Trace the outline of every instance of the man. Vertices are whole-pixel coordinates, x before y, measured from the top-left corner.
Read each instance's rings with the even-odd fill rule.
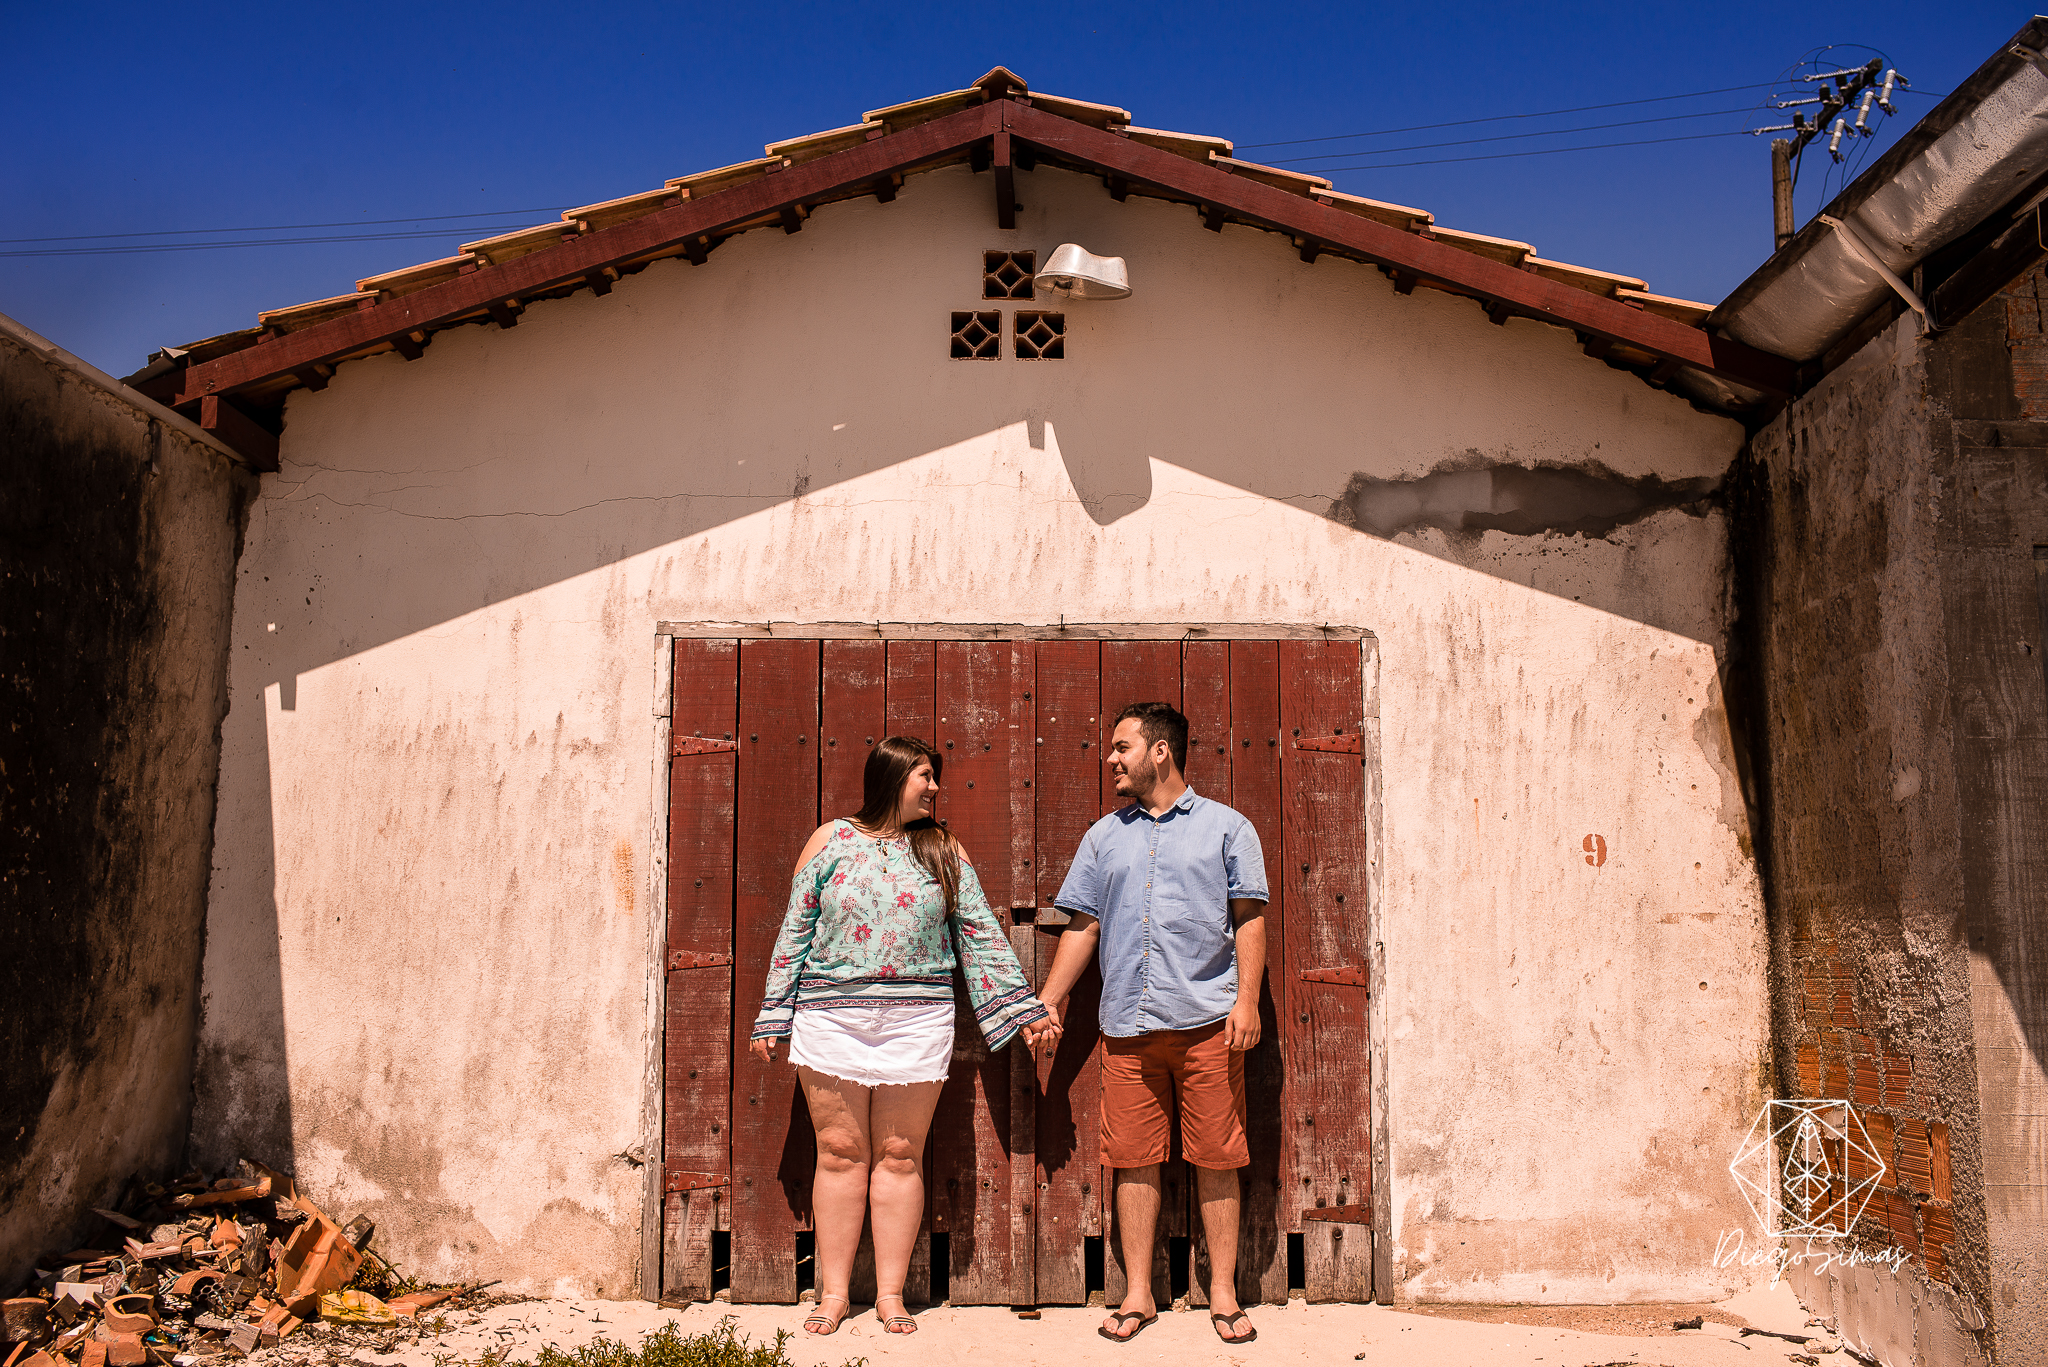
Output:
[[[1040,996],[1059,1023],[1068,995],[1099,946],[1102,958],[1102,1163],[1117,1170],[1115,1212],[1128,1280],[1127,1296],[1098,1332],[1125,1342],[1157,1318],[1150,1277],[1161,1198],[1161,1169],[1170,1152],[1170,1116],[1177,1096],[1184,1157],[1198,1172],[1198,1193],[1210,1257],[1212,1326],[1225,1343],[1249,1343],[1257,1334],[1234,1295],[1241,1197],[1238,1170],[1246,1165],[1244,1055],[1260,1040],[1259,996],[1266,955],[1263,909],[1269,895],[1260,843],[1251,822],[1228,806],[1198,796],[1184,781],[1188,719],[1165,702],[1126,706],[1117,718],[1104,761],[1126,806],[1094,823],[1085,837],[1055,903],[1072,916]]]

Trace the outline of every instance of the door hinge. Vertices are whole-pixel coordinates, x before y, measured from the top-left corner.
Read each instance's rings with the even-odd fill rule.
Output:
[[[725,1187],[730,1185],[729,1177],[716,1174],[668,1168],[664,1173],[664,1192],[674,1192]]]
[[[1368,986],[1369,982],[1366,969],[1362,967],[1334,966],[1300,970],[1300,981],[1346,985]]]
[[[1301,1218],[1306,1221],[1317,1221],[1337,1223],[1366,1224],[1370,1222],[1369,1207],[1363,1204],[1347,1204],[1306,1209],[1301,1212]]]
[[[1347,735],[1339,733],[1335,735],[1297,738],[1294,745],[1297,750],[1334,753],[1362,754],[1361,737],[1355,733]]]
[[[737,751],[736,741],[694,736],[677,736],[672,738],[671,757],[680,757]]]
[[[679,950],[668,953],[667,969],[671,971],[685,969],[731,965],[734,961],[732,955],[709,952]]]

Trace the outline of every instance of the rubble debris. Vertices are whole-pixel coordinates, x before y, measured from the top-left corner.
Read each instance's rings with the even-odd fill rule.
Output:
[[[496,1283],[429,1288],[400,1274],[370,1248],[376,1225],[364,1215],[340,1225],[298,1190],[290,1175],[245,1160],[239,1172],[213,1177],[194,1171],[167,1183],[132,1181],[122,1198],[90,1212],[106,1222],[118,1248],[78,1248],[44,1260],[21,1289],[0,1299],[0,1351],[5,1367],[202,1367],[274,1347],[301,1325],[323,1319],[390,1332],[427,1310]]]
[[[1700,1330],[1703,1326],[1703,1317],[1697,1315],[1687,1320],[1674,1321],[1672,1327],[1676,1330]]]

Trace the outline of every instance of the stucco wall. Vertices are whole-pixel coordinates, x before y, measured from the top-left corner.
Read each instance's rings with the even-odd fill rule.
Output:
[[[2048,679],[2043,679],[2038,547],[2048,543],[2048,501],[2039,474],[2048,432],[2014,375],[2039,337],[2036,273],[1947,333],[1927,338],[1908,314],[1756,436],[1750,455],[1759,638],[1765,678],[1768,834],[1778,1067],[1785,1095],[1851,1101],[1886,1167],[1852,1242],[1902,1257],[1899,1268],[1809,1271],[1794,1282],[1819,1313],[1838,1315],[1850,1345],[1885,1363],[2035,1363],[2044,1355],[2048,1206],[2037,1124],[2048,1101],[2039,1048],[2048,1014],[2039,893],[2048,804]]]
[[[90,1206],[113,1204],[129,1178],[170,1176],[187,1137],[219,725],[227,705],[225,673],[240,477],[221,453],[111,395],[64,364],[0,332],[0,761],[0,1151],[0,1286],[14,1287],[36,1257],[104,1240]]]
[[[278,474],[252,512],[239,581],[195,1144],[207,1156],[268,1145],[335,1205],[371,1212],[406,1270],[592,1293],[636,1287],[646,972],[654,623],[663,621],[1212,622],[1362,625],[1381,642],[1392,1199],[1400,1295],[1422,1299],[1601,1300],[1711,1296],[1748,1275],[1710,1266],[1719,1232],[1748,1220],[1725,1166],[1759,1101],[1766,1060],[1762,917],[1715,671],[1728,620],[1725,518],[1709,504],[1645,509],[1601,539],[1475,531],[1448,517],[1388,541],[1356,528],[1356,481],[1552,462],[1616,479],[1719,480],[1743,434],[1582,354],[1569,335],[1430,292],[1400,297],[1376,271],[1331,259],[1305,266],[1282,239],[1146,200],[1114,203],[1096,180],[1051,170],[1019,173],[1020,228],[996,230],[989,180],[957,167],[912,178],[895,202],[828,205],[797,234],[748,233],[699,266],[659,262],[611,292],[530,307],[518,325],[442,333],[417,363],[386,356],[342,366],[324,392],[293,395]],[[1068,360],[949,360],[949,312],[978,308],[982,249],[1075,242],[1129,259],[1133,299],[1069,307]]]

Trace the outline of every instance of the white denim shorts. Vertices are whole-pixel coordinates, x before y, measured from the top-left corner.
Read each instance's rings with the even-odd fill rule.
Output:
[[[945,1081],[955,1041],[955,1006],[949,1002],[836,1007],[795,1011],[789,1052],[791,1063],[864,1086],[899,1085]]]

